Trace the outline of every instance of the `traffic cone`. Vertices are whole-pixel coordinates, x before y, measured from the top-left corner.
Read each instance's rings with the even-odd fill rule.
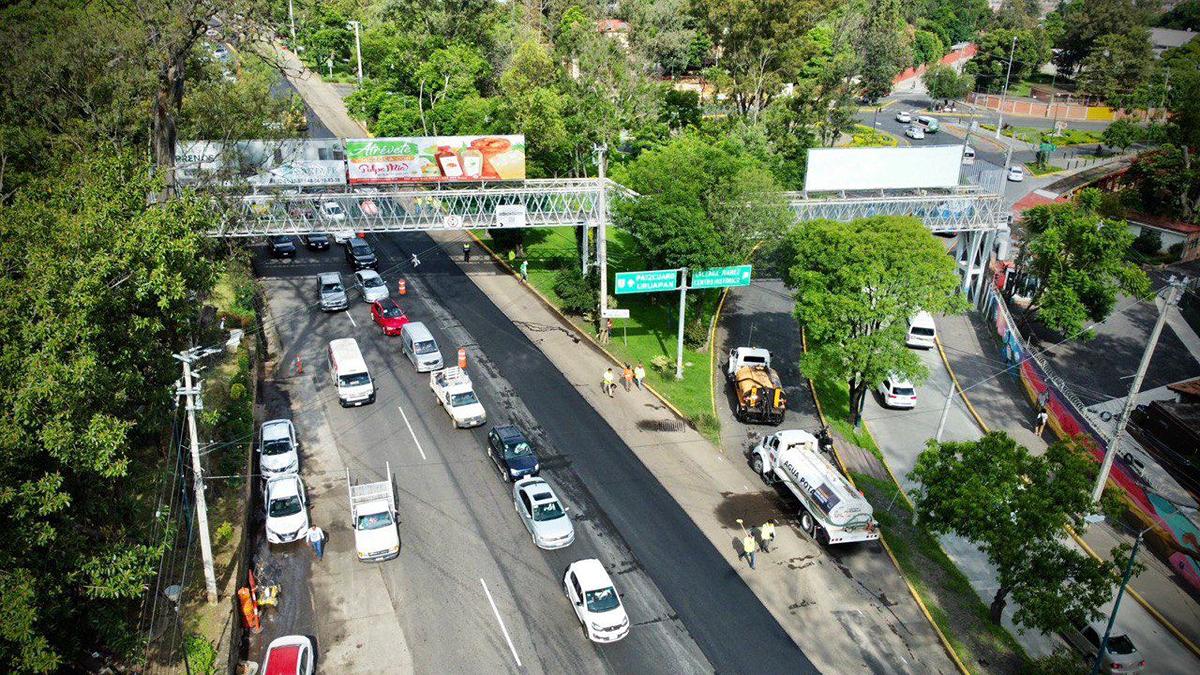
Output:
[[[398,280],[398,291],[399,295],[407,295],[407,285],[405,279],[402,278]]]
[[[467,353],[465,347],[460,347],[457,352],[458,366],[459,368],[464,369],[467,367]]]

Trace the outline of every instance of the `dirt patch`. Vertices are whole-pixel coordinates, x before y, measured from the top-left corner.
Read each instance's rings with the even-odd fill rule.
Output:
[[[685,427],[684,423],[678,420],[670,419],[651,419],[649,420],[640,420],[635,424],[639,430],[645,431],[668,432],[682,431]]]

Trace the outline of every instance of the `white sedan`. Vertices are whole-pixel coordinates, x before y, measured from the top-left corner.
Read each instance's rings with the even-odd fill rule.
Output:
[[[321,213],[328,219],[334,221],[341,221],[345,220],[345,213],[341,205],[335,201],[329,200],[321,202]]]
[[[900,123],[907,124],[911,123],[914,120],[910,112],[904,111],[898,111],[895,116],[895,120]]]
[[[357,284],[361,290],[363,301],[369,303],[386,299],[389,297],[389,293],[388,288],[385,282],[375,270],[367,269],[356,271],[355,276]]]
[[[548,483],[544,479],[537,477],[528,477],[517,481],[513,487],[514,507],[537,547],[549,550],[563,548],[573,543],[575,536],[572,523],[567,515],[567,508],[562,505]]]
[[[1023,168],[1020,166],[1013,166],[1008,169],[1007,179],[1008,181],[1017,182],[1022,182],[1025,178],[1025,174]]]
[[[614,585],[600,561],[595,559],[586,559],[570,564],[563,579],[565,592],[590,640],[603,643],[614,642],[623,639],[629,632],[630,621]]]
[[[914,125],[906,128],[905,133],[906,136],[912,139],[919,140],[923,140],[925,137],[925,133],[921,128]]]
[[[268,542],[272,544],[290,543],[304,539],[310,527],[304,485],[297,474],[285,474],[271,478],[267,482],[265,491],[266,517],[266,532]]]

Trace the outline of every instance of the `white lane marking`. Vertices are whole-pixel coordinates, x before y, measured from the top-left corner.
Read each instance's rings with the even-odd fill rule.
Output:
[[[401,405],[396,407],[402,416],[404,422],[410,433],[423,460],[428,460],[417,437]]]
[[[484,580],[480,578],[481,583],[494,614],[499,624],[506,641],[516,662],[517,667],[522,669],[523,666],[501,616],[486,584]]]
[[[353,317],[349,308],[345,311],[345,314],[355,328],[357,328],[357,324],[353,318]]]

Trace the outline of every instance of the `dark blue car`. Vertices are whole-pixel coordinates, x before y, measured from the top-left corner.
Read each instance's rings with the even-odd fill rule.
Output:
[[[502,477],[506,482],[538,474],[540,467],[537,455],[532,445],[518,427],[511,425],[493,427],[488,436],[488,455],[496,465]]]

